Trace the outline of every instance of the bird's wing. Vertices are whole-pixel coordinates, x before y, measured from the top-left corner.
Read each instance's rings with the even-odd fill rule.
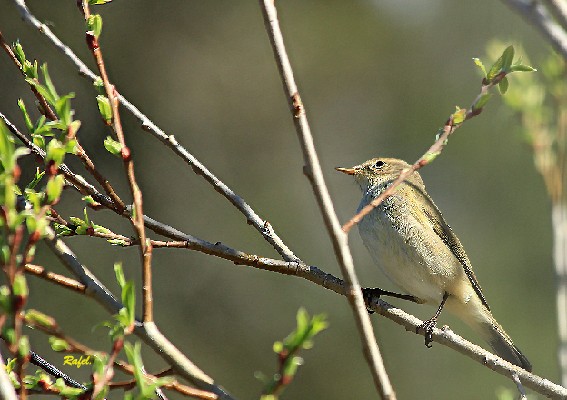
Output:
[[[483,294],[479,283],[474,273],[469,259],[459,239],[453,232],[449,225],[445,221],[441,213],[429,196],[425,194],[423,188],[410,184],[418,196],[423,198],[422,206],[422,210],[430,223],[434,231],[443,242],[449,247],[451,251],[460,263],[473,288],[486,308],[490,310],[486,300]]]

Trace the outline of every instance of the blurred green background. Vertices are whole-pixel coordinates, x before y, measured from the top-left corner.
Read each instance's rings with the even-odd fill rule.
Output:
[[[110,75],[118,90],[176,139],[265,218],[301,259],[339,277],[340,272],[310,187],[302,172],[302,158],[257,1],[161,1],[118,1],[93,9],[103,15],[102,48]],[[550,48],[523,20],[498,1],[407,0],[313,1],[278,1],[281,24],[329,187],[341,222],[351,217],[360,199],[359,190],[349,178],[334,171],[335,166],[352,166],[379,154],[415,161],[434,140],[435,134],[457,104],[467,108],[480,89],[480,77],[471,57],[484,57],[486,46],[492,38],[523,44],[535,68]],[[290,399],[361,399],[377,397],[346,299],[301,279],[234,265],[228,261],[185,250],[154,250],[154,291],[156,320],[162,331],[209,375],[240,399],[257,398],[262,385],[254,376],[256,370],[270,375],[278,364],[271,345],[294,329],[296,310],[302,305],[311,313],[327,313],[331,327],[316,338],[314,349],[304,352],[305,363],[283,397]],[[465,124],[451,140],[443,155],[421,172],[429,192],[466,248],[493,313],[534,365],[534,372],[557,382],[555,307],[549,203],[517,121],[495,95],[481,116]],[[128,141],[133,150],[137,176],[144,192],[144,210],[148,215],[198,237],[262,256],[277,256],[238,211],[149,134],[127,112],[121,112]],[[507,379],[438,344],[426,350],[422,338],[379,316],[371,317],[390,376],[400,399],[466,399],[495,398],[500,387],[514,388]],[[100,121],[92,87],[44,37],[22,21],[11,1],[0,0],[0,28],[8,40],[20,39],[29,58],[46,61],[59,93],[75,92],[76,118],[84,122],[78,136],[97,164],[125,198],[129,198],[121,162],[104,151],[102,143],[109,132]],[[92,301],[32,278],[30,306],[54,315],[66,332],[96,348],[111,349],[104,329],[91,327],[110,317]],[[113,262],[122,259],[127,276],[140,282],[138,250],[111,247],[101,240],[77,236],[66,241],[82,260],[114,291]],[[94,63],[84,44],[84,24],[73,0],[28,1],[31,10],[94,69]],[[21,96],[32,109],[31,92],[9,59],[0,55],[0,110],[24,129],[16,102]],[[362,285],[394,289],[372,263],[355,230],[350,237],[356,265]],[[129,236],[132,228],[108,211],[90,212],[92,220]],[[79,194],[68,191],[58,210],[64,216],[83,214]],[[468,328],[446,313],[439,323],[484,346]],[[32,335],[32,345],[56,365],[61,365],[63,356],[50,352],[44,336]],[[44,247],[39,247],[36,262],[54,271],[67,273]],[[430,317],[434,308],[391,301],[421,318]],[[163,362],[150,351],[143,352],[150,372],[163,367]],[[77,377],[87,379],[88,370],[65,369]],[[68,160],[80,172],[79,162]]]

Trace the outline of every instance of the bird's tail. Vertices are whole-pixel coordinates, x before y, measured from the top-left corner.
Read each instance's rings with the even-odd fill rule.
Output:
[[[471,324],[481,335],[491,347],[497,355],[513,364],[517,365],[530,372],[532,371],[532,366],[526,357],[514,344],[512,340],[499,323],[494,318],[489,310],[485,308],[481,314],[481,318],[477,319],[476,323]]]

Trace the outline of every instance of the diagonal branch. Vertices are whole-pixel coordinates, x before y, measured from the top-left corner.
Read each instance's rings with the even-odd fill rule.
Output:
[[[293,72],[284,44],[275,6],[273,0],[261,0],[260,3],[263,13],[265,25],[273,50],[275,59],[290,106],[294,123],[304,157],[304,172],[311,184],[321,212],[345,281],[347,297],[355,319],[363,346],[365,356],[371,370],[375,385],[382,398],[387,399],[396,399],[395,393],[388,376],[378,347],[370,319],[365,306],[360,286],[354,268],[352,256],[349,248],[347,235],[342,231],[323,177],[322,171],[314,145],[313,139],[303,105],[294,79]]]
[[[567,389],[544,378],[528,372],[502,359],[496,355],[470,342],[453,332],[447,326],[441,329],[435,328],[433,332],[433,341],[450,348],[464,355],[506,377],[513,380],[516,374],[525,386],[543,395],[553,398],[565,398],[567,394]],[[237,265],[244,265],[259,269],[302,278],[346,297],[347,291],[344,282],[340,279],[323,271],[318,267],[296,262],[289,262],[250,255],[223,245],[212,245],[217,247],[217,253],[209,253],[231,261]],[[86,280],[87,292],[112,313],[121,306],[96,279],[90,279],[88,270],[78,262],[74,256],[68,257],[71,251],[67,249],[66,263],[73,264],[67,267],[72,268],[77,276],[86,275],[81,281]],[[382,300],[378,299],[371,306],[373,310],[399,325],[403,326],[407,331],[420,335],[425,334],[422,330],[417,333],[416,328],[422,324],[421,320]],[[135,333],[146,341],[156,350],[163,351],[162,356],[173,365],[177,365],[176,371],[187,379],[187,375],[178,370],[183,363],[175,362],[176,353],[170,342],[163,346],[164,339],[157,329],[146,329],[148,324],[138,324]],[[190,236],[178,231],[177,238],[181,240]]]
[[[563,28],[558,23],[554,21],[547,9],[538,1],[530,0],[500,0],[520,14],[524,19],[536,27],[540,32],[552,45],[555,50],[562,55],[563,59],[567,59],[567,34]]]
[[[186,149],[178,143],[173,135],[168,135],[136,107],[118,92],[117,96],[122,106],[138,119],[141,124],[143,130],[147,131],[159,140],[191,167],[195,173],[201,176],[208,182],[246,217],[248,223],[252,225],[277,252],[285,259],[289,261],[299,261],[298,257],[289,249],[267,221],[263,220],[245,201],[204,166]],[[33,26],[42,34],[75,65],[81,75],[87,77],[94,82],[99,77],[92,72],[80,58],[53,33],[49,27],[37,19],[29,10],[24,0],[13,0],[24,20]]]
[[[567,5],[564,0],[543,0],[543,1],[554,16],[557,21],[561,26],[564,30],[567,29]]]

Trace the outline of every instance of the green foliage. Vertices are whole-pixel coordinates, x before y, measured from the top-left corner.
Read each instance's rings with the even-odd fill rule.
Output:
[[[532,147],[534,154],[534,161],[536,168],[543,178],[552,201],[558,201],[563,195],[564,188],[563,171],[566,160],[567,144],[563,138],[565,134],[565,110],[567,106],[567,83],[565,79],[567,68],[563,59],[560,55],[553,53],[542,63],[541,74],[521,74],[504,98],[505,104],[518,115],[522,123],[524,138]],[[494,54],[500,43],[494,42],[488,48],[488,54]],[[510,67],[518,70],[526,70],[526,66],[517,64]]]
[[[265,385],[261,399],[266,400],[276,399],[286,385],[290,383],[297,371],[297,369],[303,362],[302,358],[296,355],[300,350],[313,348],[313,338],[320,332],[328,327],[326,316],[322,314],[316,315],[310,318],[307,312],[303,308],[299,308],[296,318],[296,329],[289,334],[283,341],[278,341],[274,343],[273,348],[278,357],[280,363],[279,370]]]
[[[98,14],[91,14],[88,18],[86,22],[87,26],[87,31],[92,32],[92,33],[97,39],[100,35],[102,30],[102,17]]]
[[[116,141],[109,136],[108,135],[104,141],[104,146],[108,152],[116,156],[120,157],[121,155],[122,150],[122,146],[120,142]]]
[[[502,95],[506,92],[508,85],[505,76],[513,72],[533,72],[537,70],[527,64],[523,64],[520,58],[514,62],[515,48],[510,44],[502,53],[487,72],[485,67],[481,60],[477,58],[473,58],[474,63],[479,67],[483,75],[485,85],[494,85],[498,84]]]
[[[104,95],[98,95],[96,98],[99,111],[103,119],[108,126],[112,123],[112,110],[109,99]]]
[[[127,281],[123,272],[121,263],[115,263],[114,267],[116,279],[121,289],[121,299],[123,307],[113,317],[115,322],[106,321],[101,324],[109,329],[109,335],[114,342],[123,338],[127,334],[131,333],[135,322],[135,288],[132,281]]]
[[[50,336],[49,339],[49,343],[53,351],[58,352],[63,352],[68,351],[72,348],[71,347],[65,340],[54,336]]]
[[[108,3],[112,1],[113,0],[88,0],[89,5],[99,5]]]
[[[157,398],[156,389],[166,384],[170,383],[173,379],[170,377],[163,377],[155,379],[150,379],[143,373],[144,369],[141,354],[141,346],[139,342],[134,343],[136,344],[125,343],[124,349],[129,362],[134,368],[134,377],[136,381],[136,385],[138,392],[134,399],[139,400],[153,399]]]
[[[70,399],[78,399],[82,395],[84,391],[82,389],[73,387],[67,386],[62,378],[58,378],[53,386],[57,390],[59,391],[59,395],[63,398]]]

